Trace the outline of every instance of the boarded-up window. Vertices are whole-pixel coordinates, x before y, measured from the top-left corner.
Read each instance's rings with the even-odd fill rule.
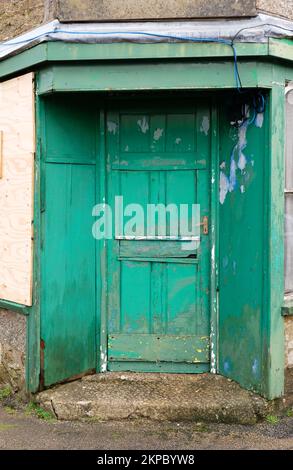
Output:
[[[33,175],[35,144],[34,127],[34,105],[33,74],[28,74],[17,78],[0,83],[0,135],[2,142],[0,160],[0,299],[26,305],[32,305],[32,231],[33,209]]]
[[[287,88],[286,99],[286,172],[285,195],[285,291],[288,293],[293,291],[293,85],[291,85]]]

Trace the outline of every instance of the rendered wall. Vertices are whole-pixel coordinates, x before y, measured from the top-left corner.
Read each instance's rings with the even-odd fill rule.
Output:
[[[255,16],[258,10],[293,19],[293,5],[292,0],[281,0],[277,3],[273,0],[220,0],[209,2],[202,0],[150,0],[146,2],[141,0],[24,0],[0,0],[0,40],[9,39],[40,25],[44,21],[50,21],[57,18],[61,21],[103,21],[116,20],[185,18],[232,17]]]
[[[25,380],[25,354],[26,332],[26,317],[10,311],[2,310],[0,308],[0,388],[3,386],[10,386],[15,391],[23,389]]]
[[[293,368],[293,318],[291,317],[285,317],[285,361],[286,367],[291,368]]]
[[[9,39],[40,25],[43,21],[44,17],[44,0],[0,0],[0,40]]]
[[[32,228],[33,214],[33,175],[35,146],[33,73],[0,83],[0,134],[2,141],[2,151],[0,151],[0,269],[0,299],[30,306],[32,302],[32,243],[33,232]]]
[[[249,16],[256,15],[255,0],[219,0],[211,2],[207,2],[204,0],[150,0],[147,2],[143,0],[63,0],[57,7],[57,15],[60,21],[95,20],[150,19],[169,18],[222,17]]]
[[[293,20],[293,1],[291,0],[280,0],[277,2],[274,0],[258,0],[256,1],[257,5],[257,8],[264,11],[274,15],[282,16],[289,19]]]

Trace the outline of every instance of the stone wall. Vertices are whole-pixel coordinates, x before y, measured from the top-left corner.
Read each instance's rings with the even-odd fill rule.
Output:
[[[0,0],[0,40],[9,39],[40,25],[43,21],[44,17],[44,0]]]
[[[5,310],[0,310],[0,388],[8,385],[15,391],[21,390],[24,388],[25,378],[25,349],[26,339],[26,317],[20,314]]]
[[[148,3],[144,0],[0,0],[0,40],[9,39],[40,25],[44,21],[49,21],[58,17],[60,21],[98,21],[148,19],[202,18],[213,17],[233,17],[254,16],[258,9],[273,14],[293,19],[293,0],[287,0],[243,0],[215,0],[211,2],[204,0],[148,0]]]
[[[274,0],[257,0],[257,8],[264,11],[274,15],[281,16],[293,20],[293,1],[291,0],[278,0],[277,2]]]
[[[134,19],[187,18],[212,17],[231,17],[252,16],[256,14],[255,0],[220,0],[208,2],[205,0],[148,0],[147,2],[144,0],[63,0],[59,2],[58,11],[58,18],[63,21],[81,21],[96,20],[101,21]]]
[[[215,0],[211,2],[204,0],[147,0],[101,0],[47,0],[47,4],[50,4],[48,11],[50,15],[57,15],[61,21],[101,21],[133,19],[188,18],[223,17],[231,17],[254,16],[260,10],[271,14],[285,17],[293,20],[293,4],[292,0],[280,0],[277,2],[274,0]]]

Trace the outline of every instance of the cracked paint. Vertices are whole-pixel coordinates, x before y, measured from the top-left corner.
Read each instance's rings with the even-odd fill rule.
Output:
[[[200,132],[205,134],[207,137],[210,129],[210,120],[208,116],[204,116],[202,122],[200,129]]]
[[[230,159],[230,172],[229,176],[224,173],[224,171],[220,171],[220,203],[224,204],[228,192],[232,192],[236,189],[237,183],[237,177],[236,173],[237,169],[241,170],[243,172],[246,166],[247,162],[246,157],[243,152],[247,145],[247,130],[251,121],[247,120],[241,125],[238,131],[238,139],[232,151]],[[221,169],[224,169],[221,163]]]
[[[143,118],[138,120],[137,123],[142,132],[142,133],[146,134],[149,129],[149,124],[147,118],[144,116]]]
[[[116,135],[117,130],[118,126],[117,123],[116,123],[112,121],[108,121],[107,124],[107,126],[108,132],[113,134]]]
[[[264,113],[259,113],[256,115],[255,122],[255,126],[259,128],[262,128],[264,120]]]
[[[161,128],[157,128],[154,133],[154,136],[153,137],[155,141],[161,140],[160,139],[163,135],[164,131],[165,130]]]

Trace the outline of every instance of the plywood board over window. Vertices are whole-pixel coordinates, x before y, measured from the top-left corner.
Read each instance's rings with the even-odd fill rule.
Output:
[[[9,301],[29,306],[32,305],[32,249],[33,229],[32,225],[33,217],[33,178],[35,143],[35,137],[34,124],[35,120],[34,101],[34,75],[30,73],[23,76],[0,83],[0,134],[1,138],[0,175],[0,299]]]

